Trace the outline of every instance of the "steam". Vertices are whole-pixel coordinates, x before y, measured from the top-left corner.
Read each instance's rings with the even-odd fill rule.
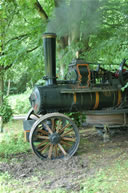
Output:
[[[59,1],[61,2],[58,7],[55,8],[53,12],[47,27],[47,31],[56,33],[59,36],[64,36],[69,35],[73,33],[77,36],[77,34],[81,33],[88,37],[89,34],[97,31],[98,26],[100,23],[100,16],[98,11],[99,5],[99,0],[70,0],[69,4],[65,1]]]

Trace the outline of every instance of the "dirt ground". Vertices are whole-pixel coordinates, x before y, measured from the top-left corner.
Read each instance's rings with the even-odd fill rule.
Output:
[[[27,153],[14,154],[9,157],[9,162],[0,164],[0,172],[8,171],[9,174],[13,176],[13,178],[18,179],[24,180],[30,177],[36,176],[39,180],[39,186],[46,190],[52,190],[58,188],[65,188],[69,193],[71,189],[77,192],[82,189],[80,182],[90,176],[94,176],[96,172],[102,168],[109,167],[107,166],[114,164],[118,160],[123,159],[127,159],[128,147],[128,132],[123,132],[115,135],[111,137],[110,141],[105,143],[102,138],[102,137],[98,135],[95,129],[85,129],[81,128],[80,131],[80,135],[81,139],[79,147],[76,154],[71,159],[67,160],[63,160],[49,161],[51,160],[43,161],[39,160],[31,151]],[[30,182],[34,184],[34,181]]]

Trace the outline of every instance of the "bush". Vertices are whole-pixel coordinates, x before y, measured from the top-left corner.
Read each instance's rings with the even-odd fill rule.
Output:
[[[0,163],[3,158],[9,158],[9,157],[11,154],[13,158],[13,155],[19,153],[26,152],[31,149],[29,143],[25,142],[24,139],[24,132],[22,126],[22,120],[15,120],[17,121],[12,120],[5,124],[4,125],[4,134],[3,132],[0,136]]]
[[[2,106],[0,106],[0,117],[1,115],[3,119],[3,123],[7,123],[10,119],[12,116],[13,112],[10,105],[9,104],[7,98],[4,98],[4,101]]]
[[[80,112],[73,112],[65,114],[70,117],[75,123],[79,128],[81,125],[85,120],[85,114]]]
[[[29,97],[31,93],[31,90],[28,90],[22,94],[12,95],[9,96],[9,103],[13,110],[14,114],[24,114],[28,113],[29,109],[30,111],[31,105],[30,107]]]

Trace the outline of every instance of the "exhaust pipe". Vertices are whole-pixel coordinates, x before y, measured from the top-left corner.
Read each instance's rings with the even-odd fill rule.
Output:
[[[44,78],[46,81],[46,85],[52,85],[56,84],[56,34],[54,33],[44,33],[43,36],[43,41],[44,51],[45,67],[45,72],[46,76]]]

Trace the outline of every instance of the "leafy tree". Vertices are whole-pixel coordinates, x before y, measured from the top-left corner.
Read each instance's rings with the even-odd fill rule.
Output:
[[[79,53],[79,57],[83,58],[87,61],[104,61],[111,64],[120,62],[125,56],[127,59],[128,43],[128,13],[127,15],[128,5],[127,0],[102,0],[37,0],[1,0],[0,3],[0,73],[0,104],[2,107],[3,101],[4,81],[10,79],[13,81],[14,86],[18,92],[23,91],[23,86],[26,87],[25,81],[31,86],[44,75],[44,68],[42,46],[42,33],[46,31],[57,33],[58,38],[57,39],[57,69],[60,69],[61,75],[64,75],[64,70],[67,64],[74,58],[77,50]],[[21,82],[21,87],[15,86],[16,82],[19,86]]]
[[[126,33],[128,26],[128,22],[127,11],[128,7],[127,0],[117,0],[116,2],[113,0],[95,0],[91,1],[87,0],[31,0],[8,0],[4,1],[1,1],[0,8],[0,19],[2,24],[0,27],[1,31],[0,56],[1,80],[4,75],[6,80],[10,79],[18,85],[22,80],[22,76],[27,81],[29,85],[33,86],[34,83],[43,76],[44,72],[43,54],[42,47],[42,33],[46,31],[52,32],[56,32],[58,37],[57,40],[57,69],[61,69],[61,74],[63,74],[66,65],[75,57],[76,51],[79,51],[79,56],[86,60],[93,61],[99,60],[111,63],[119,63],[122,58],[127,56],[127,39],[128,34]],[[7,74],[5,77],[5,71],[9,69]],[[3,83],[1,84],[1,90],[3,90]],[[18,90],[19,93],[21,86]]]
[[[43,18],[47,23],[47,31],[56,32],[58,36],[58,57],[60,64],[60,70],[62,67],[62,75],[65,68],[65,64],[69,62],[75,55],[76,51],[79,51],[79,55],[86,60],[94,61],[98,60],[113,64],[114,63],[119,63],[123,58],[127,56],[127,39],[128,34],[126,33],[128,26],[128,20],[127,13],[128,5],[127,0],[117,0],[116,2],[113,0],[95,0],[91,1],[87,0],[83,0],[79,1],[75,0],[54,0],[54,8],[52,12],[48,13],[47,12],[44,1],[39,1],[42,3],[42,7],[38,0],[37,3],[37,7],[41,7],[40,12],[44,17]]]
[[[21,1],[10,0],[6,1],[1,1],[0,4],[0,57],[0,103],[1,107],[4,104],[3,101],[4,82],[5,78],[5,74],[7,70],[8,70],[17,64],[18,65],[22,63],[22,61],[26,62],[27,61],[32,60],[33,55],[32,57],[31,53],[37,50],[40,44],[40,39],[39,33],[42,33],[42,26],[38,17],[32,17],[34,9],[31,5],[30,0],[28,3],[26,0],[25,4]],[[33,36],[33,34],[36,34],[36,40]],[[10,75],[12,79],[14,77]],[[30,14],[28,15],[29,10]],[[24,67],[24,71],[26,70]]]

